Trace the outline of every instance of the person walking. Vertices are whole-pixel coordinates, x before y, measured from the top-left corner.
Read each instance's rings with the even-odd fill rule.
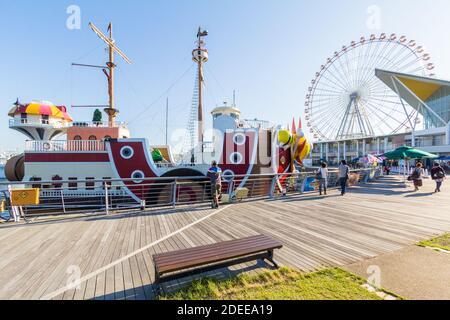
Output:
[[[215,209],[219,208],[219,200],[221,193],[222,188],[222,184],[221,177],[222,171],[218,166],[217,162],[213,160],[212,165],[212,166],[208,171],[208,176],[210,179],[211,190],[212,200],[212,208]]]
[[[445,171],[438,162],[435,162],[431,170],[431,175],[432,179],[436,182],[436,186],[435,193],[441,192],[441,187],[445,178],[446,178],[446,174]]]
[[[329,172],[326,163],[322,163],[321,166],[322,167],[318,169],[317,174],[317,178],[319,181],[319,190],[321,196],[323,191],[325,195],[327,195],[328,175]]]
[[[391,168],[389,164],[386,164],[385,169],[386,175],[389,176],[391,171]]]
[[[346,193],[347,183],[349,178],[350,170],[349,166],[347,164],[346,160],[342,160],[340,165],[339,168],[339,180],[341,188],[341,194],[343,197]]]
[[[414,169],[412,174],[410,177],[414,184],[414,188],[415,187],[414,191],[419,191],[419,188],[423,186],[423,179],[424,173],[423,164],[420,162],[419,161],[416,165],[415,169]]]

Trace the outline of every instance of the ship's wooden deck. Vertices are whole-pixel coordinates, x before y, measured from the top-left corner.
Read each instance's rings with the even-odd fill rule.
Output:
[[[242,203],[224,207],[218,212],[202,207],[133,214],[76,217],[39,221],[26,225],[1,224],[0,232],[0,299],[150,299],[154,297],[152,282],[154,278],[151,256],[156,252],[164,252],[259,234],[269,235],[283,242],[284,248],[276,253],[276,259],[280,264],[308,271],[330,266],[340,266],[402,248],[415,242],[450,230],[450,192],[432,195],[432,182],[426,182],[424,190],[418,194],[402,187],[399,178],[387,177],[368,185],[352,188],[345,198],[333,192],[327,197],[312,195],[290,197],[282,200],[267,200]],[[225,272],[235,274],[239,272],[259,269],[261,265],[245,265]],[[79,275],[82,281],[78,288],[67,290],[62,289]]]

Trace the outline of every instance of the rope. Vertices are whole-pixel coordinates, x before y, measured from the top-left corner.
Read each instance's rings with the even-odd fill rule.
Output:
[[[136,115],[129,123],[130,124],[134,122],[138,119],[144,114],[149,111],[149,109],[159,102],[162,98],[166,97],[169,92],[187,75],[189,71],[193,68],[194,64],[191,64],[189,68],[175,81],[169,86],[167,90],[166,90],[155,100],[147,107]]]

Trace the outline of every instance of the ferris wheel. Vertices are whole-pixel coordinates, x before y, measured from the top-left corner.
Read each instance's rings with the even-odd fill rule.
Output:
[[[372,35],[368,38],[361,37],[359,41],[352,41],[349,46],[344,46],[331,57],[322,65],[312,81],[306,97],[305,108],[306,118],[308,127],[315,140],[337,140],[379,136],[410,131],[411,118],[417,124],[423,120],[417,110],[402,102],[397,94],[376,77],[375,70],[378,69],[420,76],[433,76],[434,64],[430,62],[431,56],[413,40],[409,40],[404,36],[398,37],[395,33],[389,36],[383,33],[379,36]]]

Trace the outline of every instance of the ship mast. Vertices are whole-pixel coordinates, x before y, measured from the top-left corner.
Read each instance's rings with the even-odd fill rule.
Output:
[[[108,120],[110,128],[114,125],[118,112],[115,108],[114,97],[114,77],[115,73],[114,54],[114,49],[112,45],[108,45],[109,57],[109,61],[107,64],[109,71],[107,75],[108,81],[109,106],[110,107],[105,109],[105,111],[108,115]],[[112,23],[110,23],[108,28],[109,32],[109,37],[110,43],[114,43],[113,36],[113,30]]]
[[[208,32],[199,27],[197,35],[197,48],[193,50],[193,61],[197,63],[198,67],[198,77],[198,104],[197,108],[198,110],[197,114],[198,130],[198,140],[199,152],[201,153],[202,161],[203,163],[204,141],[204,132],[203,109],[203,93],[204,79],[203,64],[208,61],[208,52],[205,48],[205,43],[203,38],[207,36]]]
[[[105,112],[108,116],[108,123],[109,127],[114,127],[116,118],[119,112],[115,107],[114,92],[115,70],[116,66],[115,61],[115,53],[117,53],[123,60],[129,64],[133,62],[116,46],[115,41],[113,37],[113,28],[112,23],[109,24],[108,29],[109,35],[107,36],[100,31],[93,23],[89,23],[89,27],[108,45],[109,58],[109,62],[106,63],[106,68],[102,67],[105,74],[108,80],[108,90],[109,102],[108,107],[104,109]]]

